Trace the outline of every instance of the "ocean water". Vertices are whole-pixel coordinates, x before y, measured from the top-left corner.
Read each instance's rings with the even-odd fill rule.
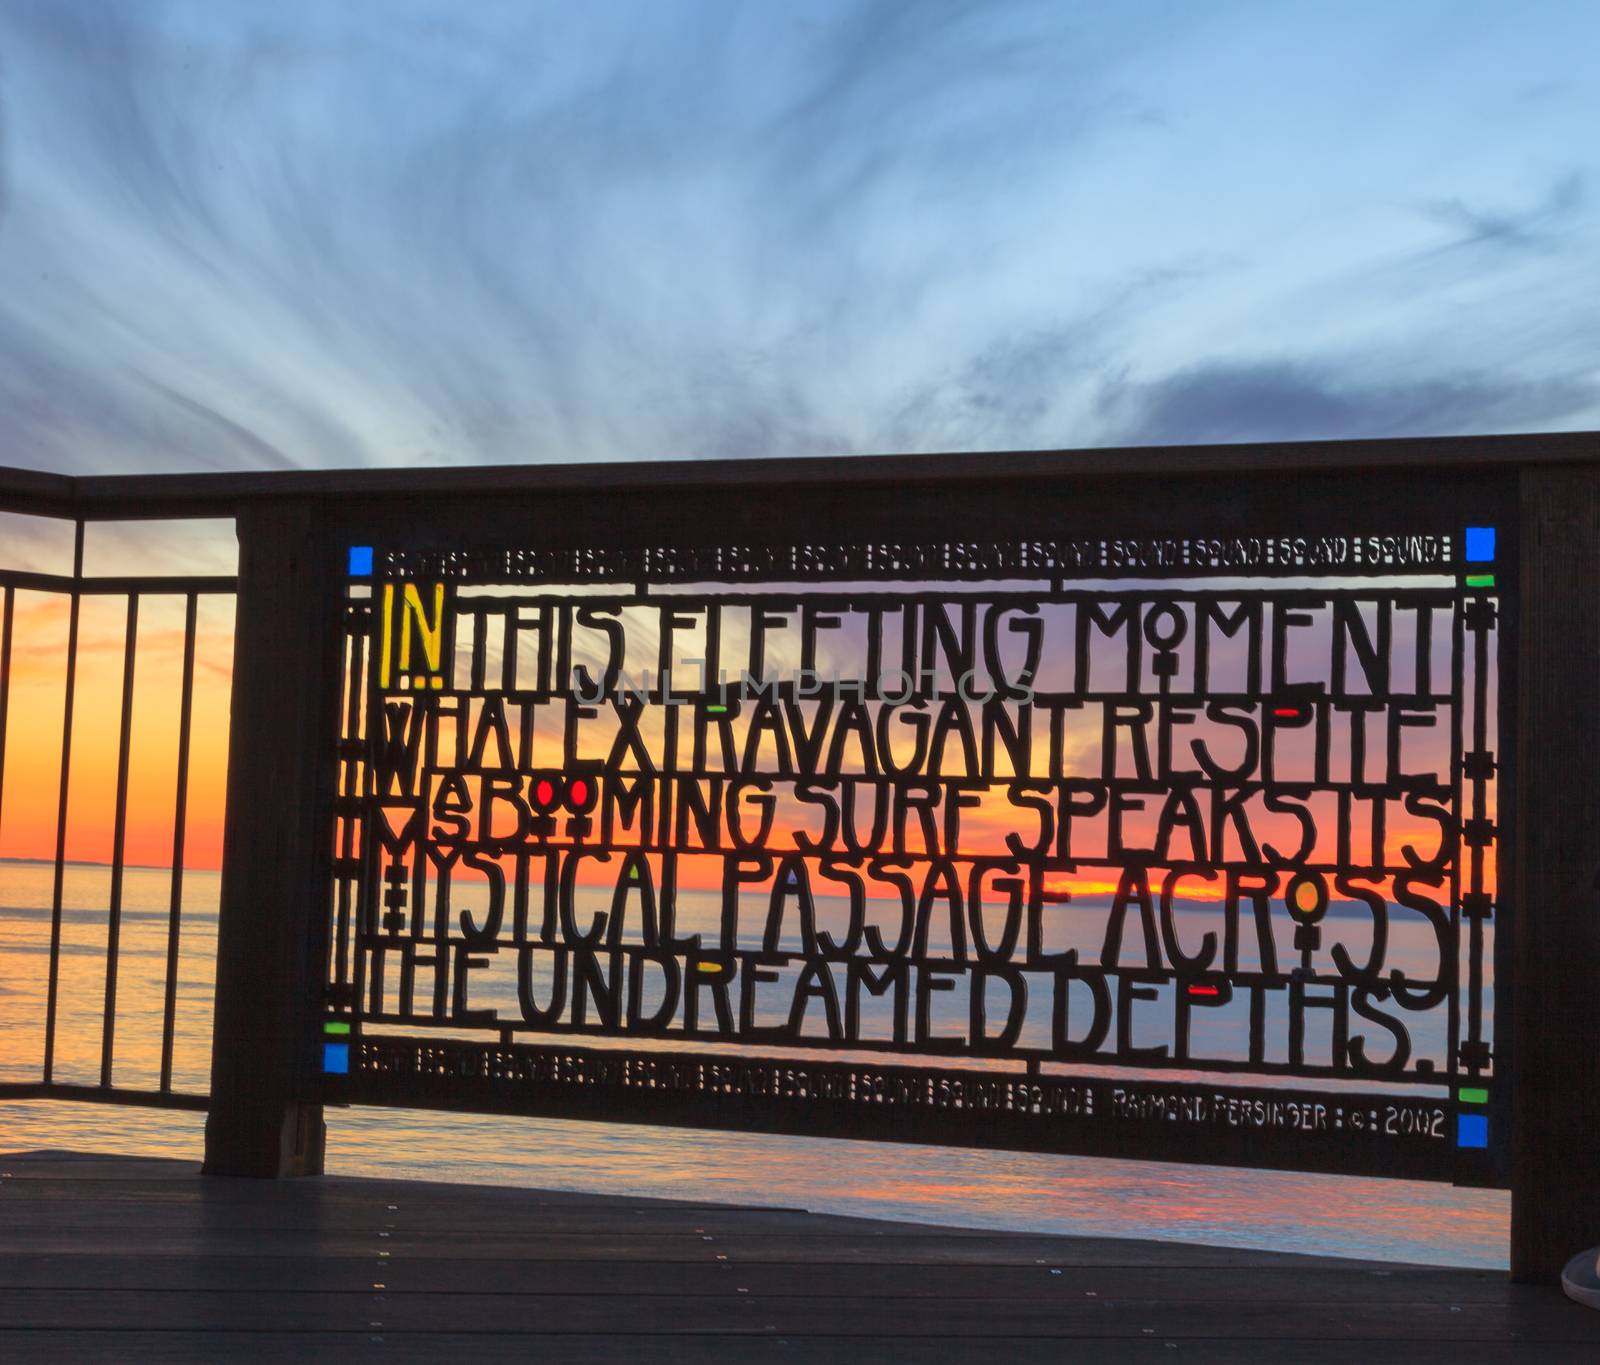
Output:
[[[328,1109],[328,1171],[781,1206],[971,1226],[1102,1236],[1146,1237],[1401,1261],[1494,1268],[1506,1266],[1509,1202],[1505,1192],[1458,1189],[1442,1184],[828,1140],[373,1108]],[[0,1081],[37,1080],[42,1052],[50,925],[51,869],[46,863],[0,862]],[[117,990],[115,1083],[154,1088],[159,1078],[170,873],[134,867],[125,877]],[[97,1084],[105,990],[108,868],[72,864],[65,880],[56,1070],[62,1080]],[[203,1115],[120,1106],[31,1101],[0,1103],[0,1151],[57,1148],[200,1159]],[[185,876],[173,1066],[175,1088],[204,1091],[208,1077],[218,875],[191,869]],[[1391,947],[1394,962],[1427,951],[1415,928],[1399,927]]]

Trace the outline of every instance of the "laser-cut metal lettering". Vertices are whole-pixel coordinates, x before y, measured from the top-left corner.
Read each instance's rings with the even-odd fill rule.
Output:
[[[531,1112],[1442,1176],[1470,1171],[1478,1127],[1457,1114],[1491,1083],[1498,597],[1481,527],[1410,536],[1301,536],[1054,543],[471,552],[351,551],[344,698],[323,1063],[329,1097]]]

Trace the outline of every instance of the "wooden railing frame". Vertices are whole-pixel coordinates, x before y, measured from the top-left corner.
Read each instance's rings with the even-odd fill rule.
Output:
[[[1412,505],[1463,483],[1504,492],[1501,526],[1515,525],[1518,582],[1501,647],[1502,713],[1515,716],[1502,793],[1502,900],[1510,933],[1497,958],[1497,1049],[1509,1045],[1512,1086],[1496,1085],[1512,1130],[1512,1276],[1552,1283],[1572,1253],[1600,1242],[1600,1061],[1600,805],[1589,786],[1600,760],[1600,433],[936,456],[72,478],[0,468],[0,510],[87,520],[234,516],[241,557],[207,1171],[268,1177],[321,1171],[323,1119],[305,1071],[323,954],[328,768],[337,704],[336,573],[330,547],[388,533],[450,545],[512,523],[610,527],[616,536],[695,534],[706,522],[759,537],[781,522],[841,534],[913,533],[1063,492],[1062,515],[1133,535],[1181,519],[1207,533],[1274,509],[1379,498]]]

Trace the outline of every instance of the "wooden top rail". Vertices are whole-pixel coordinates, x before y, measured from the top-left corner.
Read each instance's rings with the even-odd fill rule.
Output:
[[[283,496],[409,497],[422,495],[677,490],[698,488],[923,484],[1067,475],[1113,480],[1224,474],[1288,475],[1318,471],[1364,472],[1600,462],[1600,432],[1561,433],[1034,451],[751,459],[675,459],[631,462],[267,471],[75,477],[0,466],[0,509],[51,516],[104,520],[233,515],[241,504]]]

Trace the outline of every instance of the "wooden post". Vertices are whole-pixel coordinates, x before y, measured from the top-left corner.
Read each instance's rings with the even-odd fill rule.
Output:
[[[321,959],[329,835],[322,825],[333,761],[338,700],[338,633],[333,566],[317,532],[317,504],[311,500],[287,499],[246,507],[238,517],[240,551],[225,838],[220,907],[212,1075],[204,1170],[209,1174],[271,1177],[321,1173],[325,1146],[321,1104],[306,1103]]]
[[[1593,466],[1529,466],[1521,474],[1521,557],[1518,660],[1514,938],[1511,1270],[1516,1280],[1554,1283],[1568,1258],[1600,1242],[1600,862],[1600,529],[1600,471]]]

